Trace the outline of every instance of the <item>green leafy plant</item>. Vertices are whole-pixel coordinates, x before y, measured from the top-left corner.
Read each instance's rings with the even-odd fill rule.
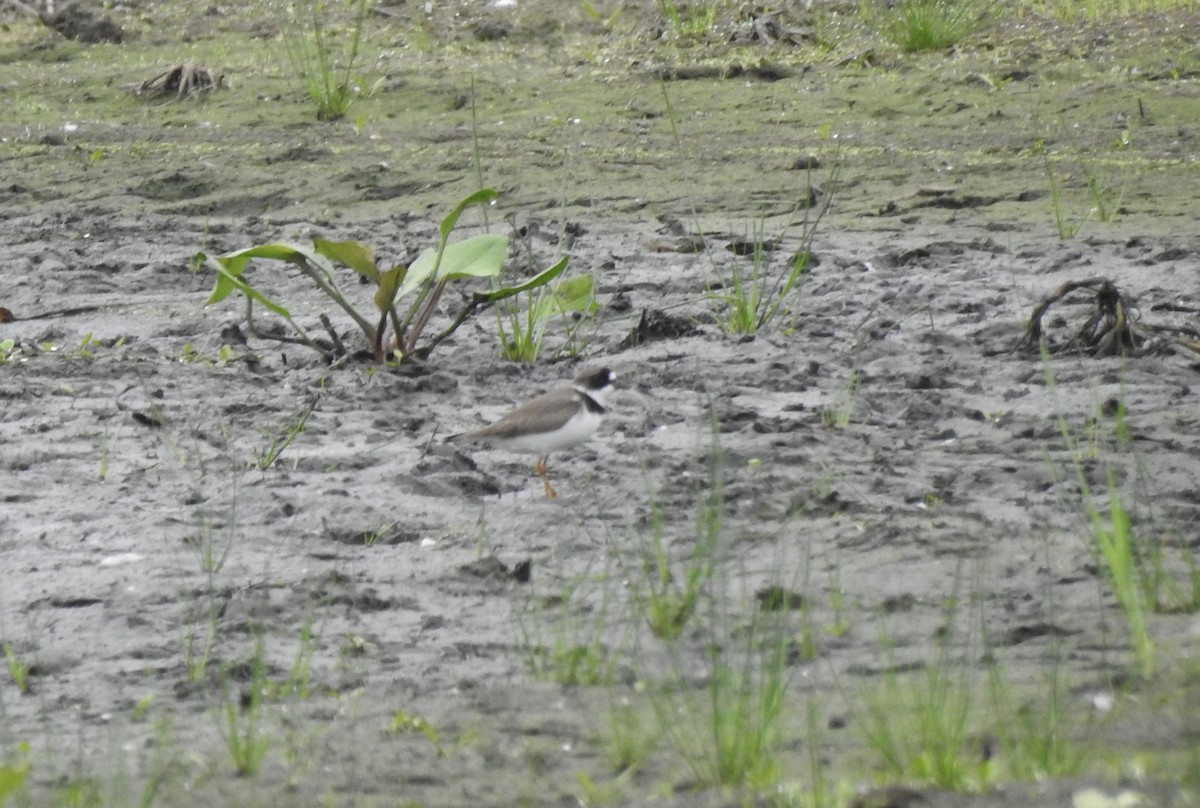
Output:
[[[527,294],[528,301],[523,311],[517,306],[506,314],[498,314],[498,327],[501,356],[507,359],[528,362],[536,361],[541,352],[548,326],[556,317],[567,320],[568,344],[579,327],[579,321],[572,323],[570,319],[573,315],[594,313],[598,307],[593,294],[594,280],[591,275],[582,275],[560,281],[552,287],[543,287]]]
[[[994,3],[990,0],[897,0],[893,2],[871,1],[862,5],[864,14],[884,38],[908,52],[943,49],[955,45],[976,31],[986,20]]]
[[[263,244],[213,257],[198,253],[196,262],[213,270],[217,278],[207,304],[214,305],[236,291],[245,297],[247,326],[253,335],[309,346],[331,360],[350,354],[325,314],[320,317],[330,340],[322,344],[297,322],[287,307],[268,298],[248,281],[244,274],[252,258],[279,261],[294,265],[358,325],[376,362],[383,362],[393,350],[400,361],[408,357],[424,358],[474,313],[496,302],[548,284],[566,270],[568,257],[518,285],[474,293],[450,324],[419,347],[420,340],[448,284],[465,279],[497,277],[507,252],[507,237],[482,233],[450,244],[449,238],[463,212],[471,206],[492,204],[499,195],[492,189],[481,189],[462,200],[440,223],[438,247],[425,250],[410,266],[399,265],[380,270],[370,247],[355,241],[336,242],[315,238],[311,246],[283,243]],[[347,267],[375,285],[373,301],[377,312],[369,317],[353,305],[337,284],[335,264]],[[261,334],[254,325],[253,308],[255,302],[286,321],[295,336],[273,337]],[[396,306],[408,296],[412,299],[402,314]],[[387,338],[390,325],[392,336],[390,347]]]
[[[348,43],[341,49],[335,48],[330,31],[325,19],[328,7],[326,2],[310,0],[309,17],[306,21],[295,24],[282,37],[288,59],[304,90],[316,106],[318,120],[331,121],[343,118],[357,98],[368,91],[364,81],[353,73],[362,42],[368,4],[367,0],[358,0]]]

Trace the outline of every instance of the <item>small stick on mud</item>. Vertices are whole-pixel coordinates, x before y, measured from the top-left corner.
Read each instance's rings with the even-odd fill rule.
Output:
[[[339,357],[344,356],[348,356],[349,354],[333,326],[332,322],[326,314],[322,313],[319,318],[322,325],[330,337],[333,343],[335,356]]]

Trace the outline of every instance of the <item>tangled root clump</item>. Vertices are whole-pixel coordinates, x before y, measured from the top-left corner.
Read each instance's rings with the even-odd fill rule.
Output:
[[[1039,351],[1044,344],[1050,353],[1084,353],[1095,357],[1134,356],[1153,350],[1171,349],[1174,345],[1200,354],[1200,331],[1188,326],[1143,323],[1135,300],[1122,293],[1111,280],[1101,277],[1094,277],[1065,283],[1045,298],[1034,308],[1024,333],[1013,350]],[[1052,307],[1066,300],[1082,290],[1092,292],[1094,304],[1088,313],[1065,340],[1052,341],[1043,321]]]
[[[161,98],[172,97],[179,99],[196,97],[210,93],[224,86],[224,74],[205,67],[192,64],[180,64],[136,86],[135,94]]]

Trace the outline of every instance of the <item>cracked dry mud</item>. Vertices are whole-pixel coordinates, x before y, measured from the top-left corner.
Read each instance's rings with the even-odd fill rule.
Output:
[[[1099,568],[1080,479],[1102,505],[1111,479],[1141,536],[1162,544],[1180,581],[1200,537],[1200,413],[1196,355],[1171,346],[1123,359],[1012,352],[1036,303],[1067,281],[1109,277],[1146,317],[1195,328],[1200,307],[1195,219],[1196,14],[1130,21],[1124,38],[1032,20],[987,31],[955,53],[842,60],[860,49],[854,32],[827,57],[797,45],[665,44],[630,5],[622,37],[544,2],[511,12],[441,3],[431,15],[401,3],[371,21],[369,70],[384,81],[340,123],[318,123],[288,77],[272,6],[191,16],[182,3],[132,4],[117,20],[139,34],[122,45],[79,46],[14,20],[0,46],[11,110],[0,126],[0,236],[5,246],[0,337],[15,343],[0,371],[5,487],[0,508],[0,638],[29,669],[30,693],[0,684],[0,760],[28,742],[30,805],[62,798],[66,782],[91,782],[105,804],[130,804],[157,782],[153,805],[576,805],[581,782],[614,780],[600,740],[614,704],[675,669],[630,605],[656,528],[680,570],[692,554],[720,452],[724,494],[720,566],[733,622],[748,624],[767,586],[801,594],[806,608],[783,618],[817,627],[812,653],[793,656],[781,725],[783,782],[806,787],[812,743],[834,780],[865,787],[878,771],[860,732],[866,698],[887,672],[934,665],[952,598],[962,603],[951,636],[975,631],[971,668],[983,672],[978,626],[1019,696],[1037,704],[1049,671],[1062,675],[1078,739],[1095,753],[1078,778],[1019,783],[973,796],[923,790],[928,805],[1066,805],[1086,787],[1114,788],[1127,760],[1154,751],[1168,761],[1134,784],[1154,805],[1190,804],[1182,772],[1198,732],[1195,614],[1152,614],[1159,675],[1135,682],[1126,626]],[[204,308],[212,277],[192,270],[191,255],[314,235],[363,240],[394,261],[430,244],[442,213],[476,186],[476,150],[484,184],[502,192],[488,223],[550,264],[572,230],[570,273],[593,273],[600,305],[577,359],[549,358],[527,366],[498,360],[492,315],[478,316],[420,367],[323,366],[311,352],[244,337],[238,303]],[[440,442],[573,375],[581,361],[614,367],[623,382],[605,424],[587,444],[550,460],[560,499],[546,501],[525,457],[484,450],[465,454]],[[809,180],[835,199],[811,246],[816,259],[783,318],[751,337],[721,332],[720,286],[761,227],[776,271],[798,248]],[[268,753],[257,775],[233,777],[222,704],[245,696],[258,646],[268,679],[281,683],[306,658],[308,696],[281,694],[260,707]],[[532,647],[599,635],[616,664],[612,685],[574,688],[535,680],[526,667]],[[738,795],[687,790],[693,775],[665,741],[622,791],[621,804],[738,804]],[[205,99],[147,106],[126,89],[183,61],[224,73],[230,85]],[[1120,197],[1114,221],[1086,220],[1075,238],[1059,238],[1037,137],[1045,138],[1069,217],[1087,218],[1091,176]],[[328,305],[298,275],[259,266],[254,278],[311,324]],[[679,640],[685,680],[698,687],[707,675],[705,621],[696,619]],[[307,425],[265,471],[255,462],[308,406]],[[687,65],[715,66],[698,79],[659,80]],[[400,720],[398,710],[436,727],[437,742]],[[515,581],[511,569],[528,560],[531,581]]]

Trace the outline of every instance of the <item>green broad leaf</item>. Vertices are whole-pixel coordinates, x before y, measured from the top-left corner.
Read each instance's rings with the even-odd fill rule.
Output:
[[[562,281],[554,288],[553,295],[560,310],[564,312],[585,311],[593,311],[598,307],[593,296],[594,278],[590,275],[582,275]]]
[[[205,306],[212,305],[224,299],[231,293],[238,289],[232,279],[240,278],[249,259],[235,259],[225,260],[212,258],[203,253],[199,253],[192,259],[213,270],[216,277],[213,289]]]
[[[436,250],[426,249],[410,266],[394,298],[401,299],[414,289],[422,285],[432,274],[435,268]]]
[[[258,258],[282,261],[301,265],[306,264],[321,271],[332,284],[334,280],[334,269],[328,258],[312,247],[298,244],[281,242],[257,245],[219,256],[217,260],[228,267],[230,260],[238,260],[243,268],[247,259]]]
[[[402,264],[380,274],[378,281],[379,285],[374,297],[375,306],[382,312],[387,311],[395,300],[398,288],[405,278],[409,269]]]
[[[479,298],[487,302],[496,302],[546,285],[560,276],[568,266],[569,256],[564,256],[558,263],[516,286],[506,287],[479,294]]]
[[[458,220],[468,207],[475,205],[490,205],[498,199],[499,193],[492,189],[480,189],[462,200],[443,220],[440,226],[440,233],[443,242],[447,240]]]
[[[561,281],[552,291],[540,295],[530,303],[529,316],[530,321],[535,324],[539,333],[551,318],[571,312],[584,311],[594,311],[598,306],[592,297],[593,279],[589,274]]]
[[[426,250],[412,263],[396,297],[401,298],[430,278],[436,267],[438,280],[453,280],[468,277],[488,277],[498,275],[507,251],[508,240],[505,236],[482,234],[446,246],[439,266],[435,267],[437,260],[437,251],[431,248]]]
[[[375,262],[375,258],[372,249],[368,246],[356,241],[347,241],[337,242],[320,239],[314,239],[313,243],[315,251],[331,260],[348,267],[374,282],[378,284],[380,280],[380,274]]]
[[[234,273],[219,264],[217,270],[219,276],[218,283],[220,287],[222,278],[229,286],[229,291],[236,290],[250,299],[259,303],[273,313],[290,320],[290,312],[284,307],[270,300],[238,275]],[[228,295],[228,290],[218,298],[216,287],[207,304],[211,305]]]
[[[468,277],[493,277],[499,274],[507,253],[508,241],[506,236],[482,234],[446,246],[437,275],[437,280],[456,280]]]

